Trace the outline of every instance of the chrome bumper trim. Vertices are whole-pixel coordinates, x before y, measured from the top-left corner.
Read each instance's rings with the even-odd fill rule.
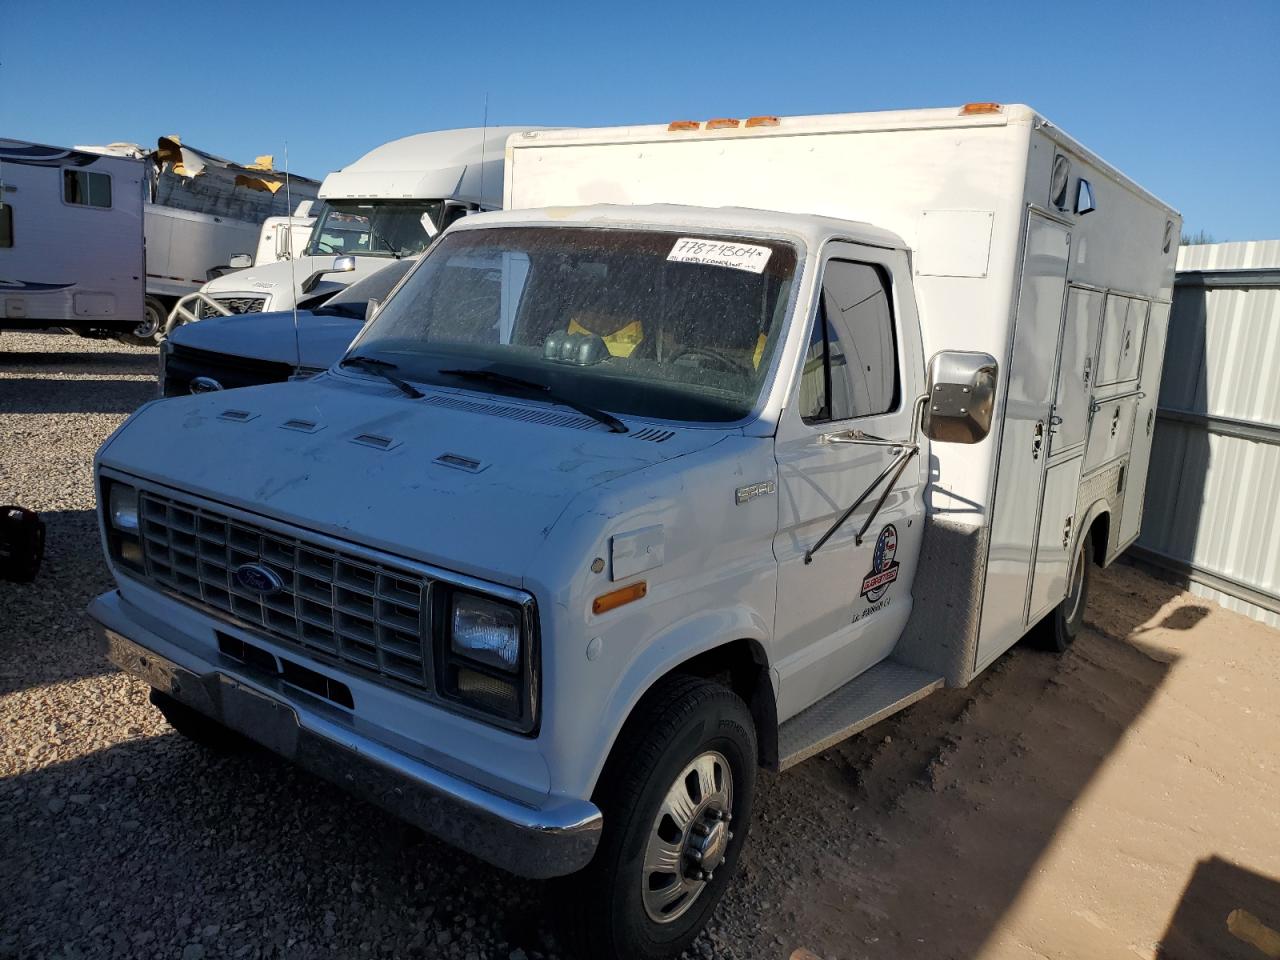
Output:
[[[105,657],[130,674],[317,775],[461,849],[517,875],[541,879],[570,874],[587,865],[594,854],[602,827],[601,812],[589,801],[567,801],[541,810],[518,803],[394,750],[323,715],[303,693],[295,696],[203,660],[200,656],[161,637],[130,618],[118,591],[96,597],[87,611],[97,625]]]

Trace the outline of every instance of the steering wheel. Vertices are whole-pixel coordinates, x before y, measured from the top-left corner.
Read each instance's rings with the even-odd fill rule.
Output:
[[[698,356],[711,360],[722,369],[735,373],[751,376],[754,372],[748,365],[727,354],[712,348],[692,345],[680,348],[677,352],[670,356],[670,362],[674,363],[681,358],[687,356]]]
[[[320,253],[329,253],[336,254],[338,251],[329,244],[321,240],[317,240],[315,246]]]

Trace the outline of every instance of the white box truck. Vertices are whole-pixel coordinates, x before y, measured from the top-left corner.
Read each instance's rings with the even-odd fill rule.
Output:
[[[290,310],[295,304],[316,303],[350,283],[376,272],[390,259],[414,256],[422,252],[439,232],[461,216],[502,206],[504,147],[509,135],[537,128],[496,126],[427,132],[387,142],[325,178],[319,190],[320,206],[312,212],[316,219],[306,248],[290,262],[267,263],[210,280],[196,295],[182,299],[171,312],[169,327],[210,316]]]
[[[143,229],[143,193],[147,167],[140,160],[0,138],[0,329],[67,328],[84,334],[123,334],[135,327],[143,313],[144,284]]]
[[[1028,632],[1060,650],[1081,630],[1091,569],[1112,559],[1138,532],[1180,216],[1027,107],[973,104],[959,108],[518,134],[507,146],[506,210],[458,221],[403,279],[337,366],[308,382],[154,401],[104,444],[97,461],[104,545],[118,586],[91,605],[110,660],[152,685],[154,700],[180,731],[208,740],[231,728],[487,860],[528,877],[558,877],[564,939],[580,957],[668,958],[689,946],[727,886],[748,833],[757,768],[783,770],[944,686],[963,686]]]

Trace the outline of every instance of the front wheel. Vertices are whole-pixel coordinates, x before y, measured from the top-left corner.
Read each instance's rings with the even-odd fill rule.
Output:
[[[568,888],[557,894],[562,938],[577,957],[658,960],[677,956],[692,944],[729,885],[746,838],[753,801],[757,761],[756,735],[749,709],[737,695],[720,684],[694,677],[679,677],[662,683],[642,700],[627,723],[606,766],[595,796],[604,816],[604,831],[595,858],[586,869],[560,883]]]

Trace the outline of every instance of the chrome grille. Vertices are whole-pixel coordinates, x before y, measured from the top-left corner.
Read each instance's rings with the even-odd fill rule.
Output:
[[[213,297],[215,301],[233,314],[246,314],[263,312],[266,301],[265,297],[244,296],[246,297]],[[201,318],[208,318],[217,315],[215,310],[201,303]]]
[[[280,640],[424,690],[431,689],[430,648],[425,613],[430,580],[419,573],[365,560],[145,491],[140,495],[140,521],[146,573],[155,583],[196,604],[224,614]],[[261,564],[272,570],[284,583],[284,588],[267,596],[248,589],[236,581],[235,570],[245,564]]]

